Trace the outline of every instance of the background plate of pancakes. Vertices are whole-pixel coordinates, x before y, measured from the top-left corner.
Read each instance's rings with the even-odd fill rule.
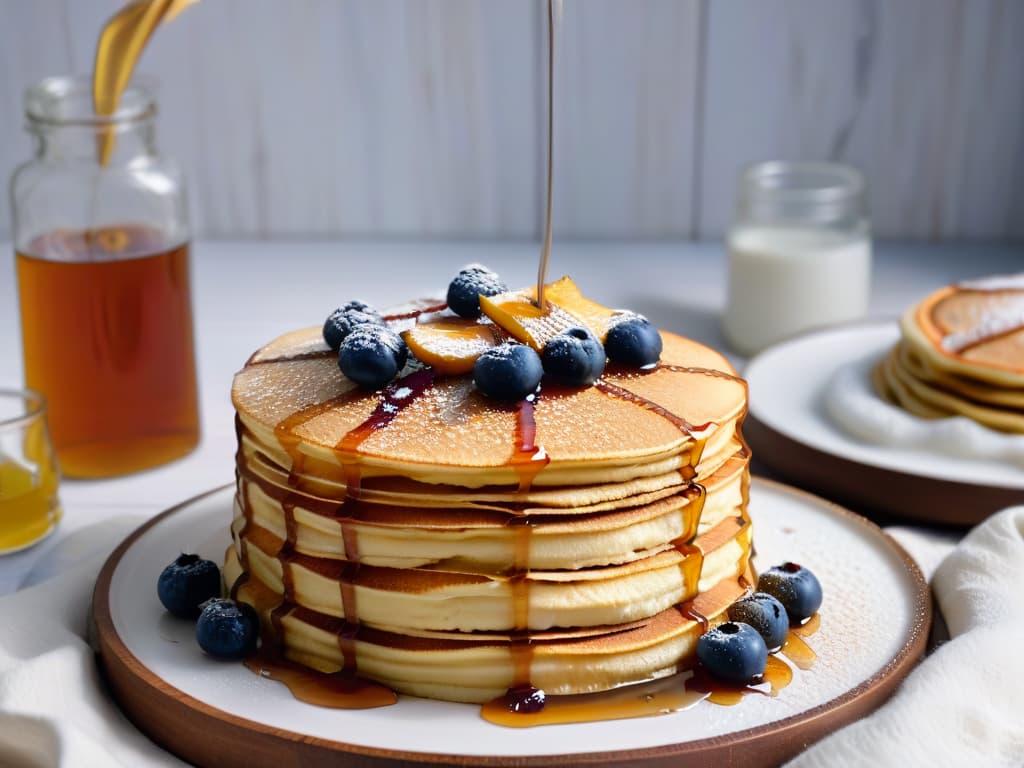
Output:
[[[200,765],[374,765],[443,764],[496,766],[613,764],[634,765],[765,765],[778,763],[808,743],[880,705],[924,651],[932,612],[926,582],[904,551],[874,525],[816,497],[758,478],[751,485],[750,513],[757,532],[756,567],[763,569],[788,559],[804,564],[819,576],[825,592],[820,629],[806,640],[818,657],[810,671],[795,670],[794,681],[776,697],[749,695],[734,707],[704,703],[664,716],[518,729],[498,726],[481,719],[479,706],[401,696],[395,706],[364,710],[325,709],[298,702],[282,684],[260,678],[238,662],[219,662],[205,656],[194,642],[192,624],[166,615],[154,593],[160,570],[184,549],[218,561],[230,540],[224,521],[231,517],[234,488],[218,489],[166,512],[136,531],[112,554],[97,582],[93,608],[101,660],[114,695],[129,717],[159,744]]]
[[[861,360],[864,378],[875,376],[873,396],[917,417],[930,418],[956,413],[990,417],[989,426],[1012,425],[1024,417],[1024,390],[1020,386],[1024,373],[985,355],[983,344],[976,353],[977,360],[941,347],[943,337],[968,341],[981,328],[984,315],[964,299],[992,291],[950,286],[909,309],[901,320],[836,326],[797,337],[767,350],[751,360],[744,373],[750,387],[750,407],[744,430],[756,459],[789,481],[874,516],[910,518],[936,524],[971,526],[1003,507],[1024,501],[1024,466],[1009,458],[970,458],[939,447],[887,445],[862,441],[841,427],[827,413],[825,398],[835,373],[852,362]],[[1003,328],[988,350],[994,355],[1018,355],[1018,369],[1024,356],[1024,330]]]

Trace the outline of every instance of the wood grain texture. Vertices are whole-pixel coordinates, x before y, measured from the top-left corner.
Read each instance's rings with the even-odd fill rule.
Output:
[[[666,237],[691,235],[693,228],[694,163],[700,24],[699,0],[636,0],[627,4],[616,0],[566,0],[556,62],[555,149],[555,234],[580,237]],[[542,68],[538,113],[546,121],[546,68]],[[546,126],[544,122],[540,163],[546,169]],[[546,35],[546,14],[536,36]]]
[[[1023,4],[1017,0],[762,0],[753,4],[740,0],[566,0],[558,75],[555,231],[562,237],[718,237],[731,221],[736,174],[746,162],[779,157],[840,160],[862,167],[869,176],[873,223],[880,236],[1024,238],[1024,127]],[[541,232],[544,179],[544,8],[539,0],[205,0],[156,34],[139,67],[161,80],[160,144],[189,174],[196,230],[203,236],[434,236],[538,238]],[[47,74],[89,71],[98,30],[122,0],[0,0],[0,176],[31,155],[31,142],[22,129],[21,92]],[[0,237],[9,232],[9,210],[0,205]]]
[[[384,235],[530,236],[537,230],[537,124],[535,112],[536,7],[527,3],[480,3],[473,0],[295,0],[221,0],[197,4],[155,35],[140,62],[140,71],[156,74],[161,83],[160,142],[164,152],[181,161],[192,184],[196,231],[208,236]],[[97,0],[75,3],[43,0],[37,13],[27,14],[21,0],[1,0],[0,11],[10,22],[0,32],[0,39],[26,37],[25,44],[45,50],[34,60],[4,46],[6,56],[25,58],[30,64],[1,79],[5,101],[13,106],[0,129],[0,137],[20,133],[19,91],[46,73],[89,69],[96,33],[119,3]],[[19,140],[8,165],[29,155],[28,140]],[[70,42],[56,37],[71,27]],[[8,229],[5,210],[0,231]]]
[[[1024,174],[1024,75],[1018,44],[1024,25],[1024,4],[1006,0],[931,0],[831,2],[812,0],[769,0],[757,3],[726,0],[708,4],[707,68],[705,81],[699,234],[719,235],[731,220],[737,174],[746,163],[767,159],[836,160],[860,167],[868,176],[872,223],[878,235],[936,238],[1020,236],[1024,231],[1024,200],[1016,180]]]

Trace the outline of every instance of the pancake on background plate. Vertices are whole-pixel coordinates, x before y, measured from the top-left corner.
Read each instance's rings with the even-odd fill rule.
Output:
[[[989,428],[1008,433],[1024,433],[1024,277],[1023,273],[964,282],[941,289],[907,310],[901,318],[901,339],[874,372],[875,385],[882,396],[916,415],[926,418],[965,416]]]

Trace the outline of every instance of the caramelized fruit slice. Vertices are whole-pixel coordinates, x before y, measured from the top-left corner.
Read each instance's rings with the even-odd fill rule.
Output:
[[[580,323],[575,317],[549,302],[547,311],[543,312],[535,306],[527,293],[516,291],[489,297],[480,296],[480,302],[483,313],[515,339],[530,346],[538,353],[542,352],[547,341],[565,330]]]
[[[422,362],[431,366],[441,375],[457,375],[471,372],[476,360],[483,352],[497,344],[493,330],[487,325],[481,324],[476,319],[447,318],[436,321],[415,325],[401,334],[414,356]]]
[[[610,320],[617,312],[583,297],[575,283],[569,277],[564,277],[545,287],[546,311],[542,311],[535,305],[536,289],[509,292],[490,297],[480,296],[481,308],[486,316],[516,339],[531,346],[538,352],[542,352],[548,340],[570,327],[582,325],[590,329],[602,343],[606,337]]]
[[[598,338],[603,344],[607,335],[611,318],[621,312],[607,307],[584,297],[578,287],[569,277],[566,276],[555,282],[545,286],[545,300],[559,307],[574,316]],[[530,298],[535,298],[536,290],[532,289]]]

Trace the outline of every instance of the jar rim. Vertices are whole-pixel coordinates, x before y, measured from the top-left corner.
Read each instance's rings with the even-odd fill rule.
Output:
[[[97,115],[93,106],[93,75],[80,74],[47,77],[28,88],[24,94],[24,110],[30,124],[42,126],[76,126],[95,127],[119,125],[147,121],[156,114],[156,79],[145,76],[134,76],[123,91],[117,111],[110,115]]]
[[[859,196],[864,192],[864,176],[857,168],[840,163],[816,162],[768,161],[752,164],[744,168],[740,176],[741,191],[791,200],[805,200],[830,201]]]
[[[38,419],[46,410],[46,399],[41,393],[28,388],[20,389],[0,388],[0,400],[20,400],[23,405],[11,415],[7,414],[5,409],[0,409],[0,431],[4,431],[13,427],[19,427]]]

